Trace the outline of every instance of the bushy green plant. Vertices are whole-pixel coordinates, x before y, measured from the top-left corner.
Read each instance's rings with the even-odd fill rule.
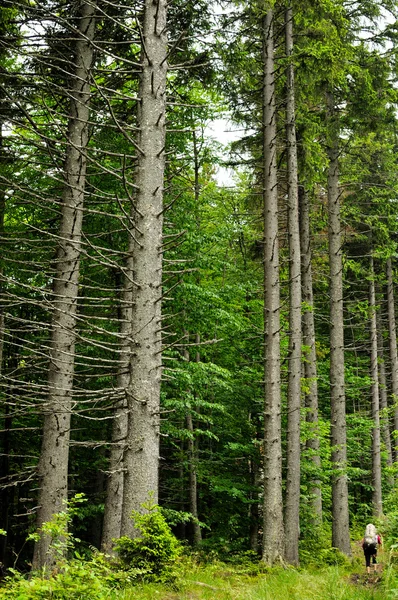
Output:
[[[385,498],[384,507],[385,514],[380,524],[380,531],[382,532],[384,544],[391,550],[393,554],[398,553],[398,490],[394,490]]]
[[[55,570],[50,574],[45,574],[38,573],[28,578],[14,570],[6,577],[4,586],[0,588],[0,599],[18,600],[49,599],[65,600],[69,599],[80,600],[109,600],[112,590],[124,587],[132,582],[139,573],[138,571],[115,571],[103,555],[96,552],[89,561],[76,558],[62,564],[61,570]]]
[[[68,553],[72,551],[79,539],[74,536],[69,529],[71,523],[74,516],[78,514],[80,505],[86,501],[83,493],[77,493],[73,498],[65,502],[65,510],[53,515],[51,520],[43,524],[40,530],[28,535],[27,540],[38,541],[42,535],[49,536],[50,540],[50,546],[54,553],[59,567],[61,563],[67,560]]]
[[[322,565],[335,564],[328,562],[330,558],[329,553],[331,549],[330,545],[331,535],[331,528],[330,523],[326,522],[316,527],[313,526],[312,530],[307,530],[306,535],[299,542],[299,548],[300,564],[304,566],[313,564],[314,563],[318,564],[322,556]]]
[[[3,585],[0,589],[0,599],[24,600],[39,599],[109,600],[112,590],[123,587],[130,583],[143,573],[139,569],[121,570],[116,568],[103,553],[91,551],[89,556],[84,558],[75,551],[75,543],[80,541],[68,530],[72,518],[78,514],[80,504],[86,500],[82,494],[77,495],[66,503],[65,510],[52,516],[51,521],[43,524],[40,533],[31,534],[28,539],[37,540],[41,534],[48,535],[51,539],[50,549],[55,551],[56,564],[51,572],[44,569],[31,574],[29,578],[14,569],[10,569]]]
[[[337,548],[332,547],[321,550],[318,563],[326,565],[335,566],[346,566],[346,567],[350,566],[351,562],[349,558]]]
[[[313,541],[313,543],[304,540],[300,542],[300,564],[303,566],[307,566],[316,565],[317,567],[332,566],[345,566],[347,567],[351,565],[351,560],[346,555],[336,548],[330,546],[325,541],[321,546],[320,542],[322,538],[320,538],[317,542]]]
[[[159,506],[147,502],[143,507],[146,512],[142,513],[134,511],[132,517],[136,528],[140,533],[139,537],[132,539],[126,536],[121,537],[117,542],[115,548],[125,566],[129,568],[141,569],[148,579],[166,580],[173,577],[173,567],[182,550],[181,545],[171,531]]]

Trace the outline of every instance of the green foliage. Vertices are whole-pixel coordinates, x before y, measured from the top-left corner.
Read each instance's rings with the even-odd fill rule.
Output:
[[[0,588],[0,598],[13,600],[54,599],[61,600],[65,599],[86,600],[108,600],[111,596],[112,590],[120,588],[132,583],[133,579],[139,573],[115,570],[109,561],[101,553],[95,553],[90,560],[83,560],[77,557],[63,564],[59,571],[55,570],[48,576],[35,575],[28,579],[13,569],[10,575],[6,577],[4,587]]]
[[[113,589],[122,587],[130,583],[142,573],[138,570],[120,571],[110,562],[108,557],[97,551],[91,552],[88,558],[84,558],[75,551],[75,544],[79,541],[68,529],[73,517],[79,516],[80,506],[86,500],[82,494],[76,494],[66,505],[65,510],[53,516],[52,521],[42,524],[41,533],[34,533],[29,535],[27,539],[35,541],[43,534],[51,537],[50,549],[55,551],[56,565],[51,572],[44,570],[34,573],[28,578],[14,569],[10,569],[5,580],[5,585],[0,588],[0,598],[19,600],[28,600],[36,598],[52,598],[60,600],[70,598],[81,600],[108,600]],[[72,557],[68,561],[67,553]]]
[[[350,559],[336,548],[330,546],[331,532],[331,527],[329,523],[325,523],[321,526],[312,528],[312,530],[307,531],[305,538],[300,540],[299,545],[300,564],[304,566],[316,566],[319,568],[327,566],[333,566],[348,567],[351,563]]]
[[[391,556],[394,557],[395,562],[398,562],[398,490],[396,489],[389,494],[385,500],[384,505],[385,516],[384,516],[380,525],[380,530],[382,531],[383,541],[387,548],[389,548],[391,552]]]
[[[53,515],[51,521],[44,523],[39,532],[29,534],[27,540],[38,541],[41,535],[49,536],[51,541],[50,546],[54,553],[59,564],[64,563],[68,552],[72,551],[79,539],[74,537],[73,533],[69,529],[69,525],[71,524],[73,517],[79,513],[79,505],[87,501],[83,493],[77,493],[72,499],[65,503],[65,510]]]
[[[117,540],[115,548],[125,566],[129,569],[140,569],[144,579],[152,579],[161,581],[170,580],[175,576],[174,569],[175,562],[181,553],[182,547],[171,531],[159,506],[147,502],[143,507],[146,512],[142,513],[134,511],[132,516],[135,527],[140,531],[140,536],[134,539],[124,536]]]

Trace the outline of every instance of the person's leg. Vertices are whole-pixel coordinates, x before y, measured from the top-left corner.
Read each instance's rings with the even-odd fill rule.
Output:
[[[377,552],[375,552],[372,557],[373,567],[374,565],[374,570],[376,573],[378,569],[377,566]]]
[[[364,549],[364,553],[366,564],[366,570],[369,575],[370,573],[370,553],[366,550],[368,549]]]

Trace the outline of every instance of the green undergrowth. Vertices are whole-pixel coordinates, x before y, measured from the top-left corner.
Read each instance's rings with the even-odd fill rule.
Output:
[[[137,572],[118,571],[98,557],[89,561],[73,560],[59,572],[42,577],[38,575],[29,579],[15,575],[0,590],[0,597],[15,600],[45,599],[110,600],[307,600],[393,600],[398,598],[398,577],[394,568],[386,568],[382,575],[365,575],[363,566],[359,569],[336,566],[328,566],[297,569],[286,567],[267,569],[260,564],[253,563],[250,569],[246,562],[241,565],[232,565],[216,561],[205,565],[199,564],[191,557],[180,557],[175,568],[175,577],[169,582],[148,581],[143,577],[137,576]]]
[[[353,560],[349,559],[336,549],[307,544],[302,549],[302,567],[279,566],[272,568],[266,567],[253,552],[245,552],[220,558],[213,552],[184,553],[181,545],[173,535],[161,509],[150,502],[143,506],[145,513],[133,513],[134,527],[140,531],[140,537],[133,539],[121,538],[116,545],[118,556],[107,556],[92,549],[88,552],[79,551],[79,542],[67,529],[83,498],[79,495],[69,502],[64,512],[55,515],[53,521],[46,523],[35,537],[45,534],[51,537],[51,546],[56,552],[56,561],[51,567],[28,575],[12,570],[0,584],[0,599],[17,600],[49,599],[64,600],[293,600],[398,600],[398,576],[397,543],[380,552],[380,572],[366,575],[360,542],[353,544]]]
[[[220,564],[195,567],[191,565],[181,575],[177,588],[163,585],[143,584],[125,590],[113,598],[123,600],[288,600],[392,600],[398,597],[398,589],[387,590],[381,579],[348,572],[337,567],[328,567],[316,570],[302,570],[278,567],[254,576],[239,572],[236,568],[232,569],[227,565]]]

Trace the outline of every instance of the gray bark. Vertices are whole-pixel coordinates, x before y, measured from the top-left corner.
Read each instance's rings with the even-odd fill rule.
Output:
[[[382,323],[381,315],[379,310],[376,315],[377,321],[378,360],[379,370],[379,401],[381,416],[381,429],[382,437],[386,450],[386,461],[389,468],[393,467],[393,460],[391,438],[388,414],[388,405],[387,382],[385,361],[384,354],[384,347]],[[394,485],[394,479],[392,475],[388,475],[388,482],[391,487]]]
[[[197,443],[195,440],[194,426],[191,409],[187,406],[186,419],[186,423],[187,429],[190,434],[187,441],[188,466],[189,486],[189,510],[194,518],[192,522],[193,540],[193,546],[197,547],[201,544],[202,540],[201,528],[198,522],[198,503],[197,480]],[[184,360],[188,362],[190,361],[190,355],[188,349],[184,347],[183,352]],[[200,363],[200,354],[196,353],[195,361]],[[189,332],[185,331],[185,337],[188,344],[189,340]],[[187,395],[191,395],[191,390],[187,390]],[[197,336],[197,341],[199,344],[199,336]]]
[[[134,536],[138,534],[130,517],[133,510],[142,511],[142,505],[151,498],[156,504],[158,500],[159,433],[161,362],[162,229],[163,225],[163,197],[165,154],[165,118],[167,61],[166,0],[145,0],[144,11],[143,33],[142,68],[139,90],[138,126],[140,130],[138,138],[139,153],[136,180],[138,188],[135,199],[135,215],[134,280],[136,287],[132,324],[132,334],[133,346],[130,365],[131,378],[128,390],[128,429],[125,456],[125,475],[121,534]]]
[[[4,312],[2,306],[2,297],[4,292],[3,273],[3,266],[1,262],[1,258],[2,254],[1,249],[4,233],[4,224],[6,201],[5,190],[2,185],[0,191],[0,381],[3,375],[4,329],[5,331],[5,323]],[[5,478],[9,475],[9,459],[11,418],[9,415],[9,406],[7,402],[4,402],[3,409],[4,414],[3,433],[3,442],[1,450],[3,455],[0,459],[2,477]],[[8,532],[9,496],[9,488],[0,489],[0,499],[2,510],[2,514],[0,520],[1,527]],[[7,541],[7,536],[1,536],[0,545],[0,561],[4,564],[6,555]],[[0,161],[3,161],[3,140],[2,123],[0,123]]]
[[[113,544],[112,540],[120,538],[121,532],[124,478],[124,456],[128,422],[127,401],[126,393],[130,383],[131,330],[133,310],[134,292],[135,288],[133,280],[133,253],[129,251],[120,302],[120,325],[121,345],[119,371],[117,381],[117,387],[121,396],[115,411],[112,427],[112,443],[109,461],[109,470],[107,474],[106,495],[101,546],[104,552],[112,552]],[[132,238],[130,238],[130,246],[132,243]]]
[[[188,440],[189,463],[190,495],[190,511],[194,517],[193,524],[193,546],[197,548],[202,542],[202,532],[199,522],[198,499],[198,483],[197,478],[198,450],[198,438]],[[194,433],[192,415],[189,411],[187,415],[187,425],[192,434]],[[200,354],[197,350],[195,358],[196,363],[200,363]],[[200,338],[199,334],[196,334],[196,343],[200,344]]]
[[[193,531],[193,547],[198,548],[202,541],[201,527],[198,522],[198,502],[197,479],[197,469],[196,465],[197,461],[197,454],[195,441],[193,437],[188,439],[188,457],[189,479],[189,510],[194,518],[192,523]],[[187,428],[192,437],[194,434],[194,429],[192,415],[189,411],[186,416]]]
[[[328,179],[328,199],[329,221],[328,229],[329,251],[330,285],[330,358],[331,414],[331,429],[332,461],[334,472],[332,479],[332,544],[347,555],[351,555],[349,524],[347,466],[345,396],[343,293],[343,275],[339,177],[339,137],[338,120],[335,110],[333,93],[327,92],[327,102],[329,133],[328,156],[329,160]]]
[[[398,359],[397,342],[396,325],[394,287],[392,262],[391,258],[387,258],[387,296],[388,318],[389,344],[391,375],[391,383],[392,403],[394,407],[394,430],[393,434],[394,446],[393,452],[395,461],[398,460],[398,389]]]
[[[370,372],[372,383],[371,389],[373,429],[372,434],[372,480],[373,488],[372,495],[373,513],[375,517],[380,517],[383,511],[382,502],[381,454],[380,441],[380,422],[379,399],[378,357],[377,331],[376,310],[376,299],[374,275],[374,261],[371,255],[370,260],[369,302],[370,316],[370,345],[371,349]]]
[[[289,62],[287,69],[286,123],[287,155],[288,213],[289,265],[289,363],[287,402],[287,465],[285,511],[285,558],[290,564],[298,565],[299,561],[298,544],[299,539],[300,477],[300,422],[301,400],[301,348],[302,340],[301,317],[301,268],[300,243],[298,193],[298,175],[295,109],[295,88],[293,58],[293,14],[290,6],[285,13],[285,29],[286,55]]]
[[[302,292],[303,308],[302,321],[303,343],[307,350],[304,363],[304,375],[306,382],[307,390],[305,394],[306,422],[310,424],[310,434],[306,446],[310,453],[310,458],[314,465],[316,472],[320,472],[321,467],[320,450],[318,406],[317,364],[316,355],[313,286],[312,280],[310,223],[309,212],[309,201],[307,192],[301,186],[299,190],[300,214],[300,230],[302,281]],[[310,501],[312,509],[313,521],[314,526],[319,526],[322,522],[322,500],[321,481],[316,476],[310,483]]]
[[[264,172],[263,191],[264,213],[264,323],[265,331],[264,356],[265,388],[264,423],[264,469],[263,524],[263,547],[262,560],[267,564],[272,564],[283,559],[284,540],[283,527],[282,494],[281,410],[280,371],[280,295],[279,272],[277,168],[276,143],[276,123],[273,24],[273,11],[269,8],[263,20],[263,126]]]
[[[5,191],[3,187],[0,190],[0,249],[1,247],[2,239],[4,235],[4,229],[5,207],[6,202],[5,195]],[[4,339],[4,331],[5,323],[4,314],[1,304],[0,307],[0,376],[2,372],[3,357]],[[0,121],[0,159],[2,162],[3,156],[3,137],[2,124]],[[0,261],[0,299],[3,293],[3,282],[2,278],[3,274],[3,267]]]
[[[57,260],[53,291],[53,308],[50,363],[48,377],[48,399],[43,407],[44,419],[42,446],[38,469],[39,479],[39,492],[37,522],[38,527],[51,520],[53,515],[65,509],[68,485],[68,463],[71,411],[74,371],[75,332],[78,289],[80,251],[86,169],[85,151],[88,143],[88,129],[90,94],[90,71],[93,59],[93,49],[92,42],[95,28],[94,3],[82,2],[75,53],[75,63],[70,92],[71,97],[64,176],[65,183],[63,192]],[[33,569],[52,566],[56,557],[49,546],[51,540],[43,534],[34,549]]]

